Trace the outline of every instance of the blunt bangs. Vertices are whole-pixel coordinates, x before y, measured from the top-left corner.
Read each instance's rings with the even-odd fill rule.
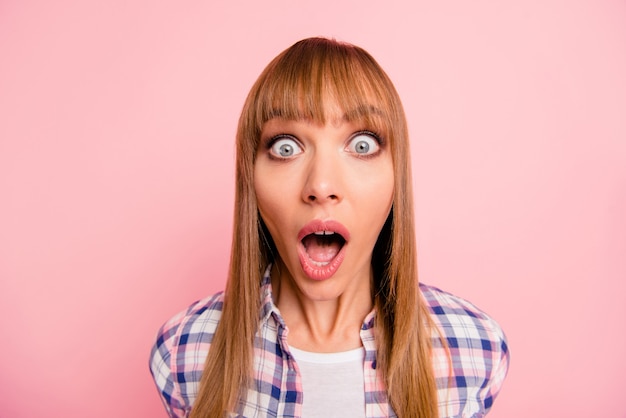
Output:
[[[314,38],[298,42],[273,60],[268,66],[257,81],[256,92],[248,109],[248,127],[254,131],[253,136],[257,142],[262,128],[269,119],[278,118],[296,120],[306,119],[316,123],[325,124],[329,119],[340,118],[350,121],[361,121],[368,128],[393,141],[393,126],[399,120],[403,120],[402,110],[398,108],[399,98],[390,80],[373,58],[365,51],[358,47],[321,38]],[[336,106],[329,111],[329,104]]]

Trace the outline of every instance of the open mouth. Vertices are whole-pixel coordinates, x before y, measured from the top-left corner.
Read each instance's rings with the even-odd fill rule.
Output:
[[[344,260],[346,244],[350,241],[350,235],[347,229],[341,223],[334,221],[328,221],[314,220],[303,227],[299,232],[298,237],[301,243],[299,253],[300,262],[304,272],[310,279],[321,280],[332,277],[339,268]]]
[[[325,231],[317,231],[304,237],[301,241],[307,254],[311,261],[320,267],[328,265],[337,255],[343,247],[346,241],[341,234],[331,231],[323,230]]]

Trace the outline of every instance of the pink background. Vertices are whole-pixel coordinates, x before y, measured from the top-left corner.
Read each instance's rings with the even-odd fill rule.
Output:
[[[229,252],[233,194],[234,131],[244,96],[263,67],[277,53],[303,37],[322,34],[355,43],[369,50],[390,74],[404,101],[412,134],[421,279],[468,298],[497,318],[507,332],[512,350],[512,369],[491,417],[626,417],[623,395],[626,379],[626,2],[603,0],[469,1],[465,0],[392,2],[319,0],[313,1],[66,1],[0,0],[0,412],[0,417],[161,417],[165,416],[148,372],[148,355],[157,327],[170,316],[197,299],[223,287]]]

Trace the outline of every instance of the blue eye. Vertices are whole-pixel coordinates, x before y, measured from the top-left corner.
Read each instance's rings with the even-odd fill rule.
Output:
[[[378,152],[380,148],[380,141],[376,135],[372,133],[368,132],[359,132],[352,137],[347,147],[348,150],[356,154],[361,155],[370,155],[374,154]]]
[[[289,158],[301,153],[302,149],[296,140],[288,137],[281,137],[273,142],[270,147],[270,153],[274,156],[281,158]]]

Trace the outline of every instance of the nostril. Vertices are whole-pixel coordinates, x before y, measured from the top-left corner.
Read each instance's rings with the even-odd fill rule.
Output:
[[[330,195],[329,195],[324,199],[320,200],[316,195],[309,195],[307,196],[307,200],[310,202],[315,202],[319,201],[322,202],[327,200],[334,201],[339,200],[339,199],[338,195],[332,194]]]

